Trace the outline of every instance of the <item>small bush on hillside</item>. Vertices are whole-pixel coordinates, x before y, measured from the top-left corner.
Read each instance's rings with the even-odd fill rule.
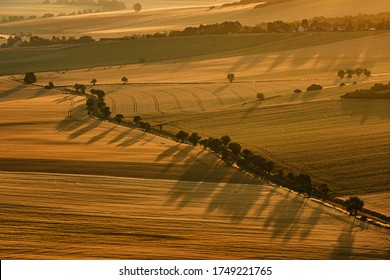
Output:
[[[31,84],[37,81],[37,79],[34,73],[32,72],[28,72],[25,74],[24,81],[27,84]]]
[[[301,93],[303,91],[299,89],[295,89],[294,92],[295,93]]]
[[[263,93],[257,93],[257,99],[261,101],[265,100],[265,97]]]
[[[310,85],[307,89],[307,91],[321,90],[324,88],[320,85],[316,84],[314,84]]]
[[[340,83],[339,87],[340,86],[341,87],[345,86],[345,83]]]

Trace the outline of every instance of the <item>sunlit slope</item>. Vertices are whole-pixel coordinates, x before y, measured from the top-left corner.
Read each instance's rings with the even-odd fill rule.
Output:
[[[388,171],[390,167],[390,151],[389,100],[340,100],[339,96],[348,91],[354,91],[359,85],[347,87],[343,89],[326,89],[321,92],[290,94],[261,102],[254,100],[246,104],[215,112],[209,111],[201,113],[177,113],[173,115],[157,115],[150,119],[160,123],[164,123],[166,128],[175,131],[179,129],[198,132],[202,136],[220,137],[226,134],[246,147],[252,149],[262,155],[271,156],[278,164],[299,172],[306,172],[315,178],[330,185],[333,190],[334,194],[358,194],[370,192],[390,190],[390,179]]]
[[[2,128],[0,148],[0,170],[15,171],[41,171],[46,172],[106,175],[189,180],[204,180],[233,182],[242,181],[249,182],[253,180],[241,174],[238,170],[229,168],[214,156],[200,149],[185,145],[149,134],[142,131],[99,121],[87,117],[84,104],[86,99],[48,90],[31,88],[14,82],[10,82],[12,86],[0,94],[0,106],[2,118],[0,124]],[[0,85],[4,88],[4,79]]]
[[[1,212],[0,255],[2,259],[202,259],[388,259],[390,247],[387,230],[363,223],[344,214],[273,186],[141,179],[97,176],[66,175],[39,173],[15,173],[1,172]]]
[[[390,57],[388,50],[390,46],[390,38],[389,33],[352,32],[346,33],[274,34],[205,36],[131,41],[63,47],[35,48],[9,50],[1,49],[0,74],[11,74],[38,71],[61,70],[83,68],[79,71],[46,76],[59,84],[69,85],[75,82],[89,83],[90,79],[96,78],[100,84],[118,82],[124,76],[128,77],[129,82],[191,82],[224,81],[228,72],[235,73],[236,81],[275,80],[318,78],[335,78],[337,71],[341,69],[362,67],[371,69],[373,75],[389,73]],[[138,64],[140,58],[146,59],[146,63]],[[44,75],[38,82],[47,82]],[[106,65],[117,65],[110,68]]]
[[[57,35],[75,36],[84,35],[89,35],[97,37],[108,37],[123,36],[136,33],[147,33],[183,29],[188,26],[196,26],[202,24],[208,24],[237,20],[246,25],[255,25],[263,22],[279,20],[291,21],[318,16],[332,17],[339,16],[365,14],[371,14],[390,11],[390,2],[386,0],[360,1],[350,0],[343,1],[337,0],[327,1],[325,6],[323,1],[317,0],[308,1],[304,0],[291,0],[257,9],[253,9],[254,5],[244,5],[225,8],[210,9],[206,7],[194,8],[183,8],[143,11],[136,13],[131,10],[62,17],[5,23],[0,24],[0,30],[5,33],[31,32],[36,35],[44,35],[48,36]]]

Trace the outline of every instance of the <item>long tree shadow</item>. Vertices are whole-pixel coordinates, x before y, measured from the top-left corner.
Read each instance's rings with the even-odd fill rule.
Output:
[[[56,127],[56,130],[60,132],[63,131],[71,131],[76,129],[85,124],[85,122],[76,120],[73,118],[68,116],[59,122],[58,123]]]
[[[108,135],[109,133],[115,129],[115,126],[91,138],[86,144],[92,144],[102,139]]]
[[[112,144],[116,143],[120,141],[127,136],[134,130],[132,129],[128,129],[130,130],[127,130],[118,135],[114,138],[108,142],[108,144]]]
[[[77,138],[86,133],[98,127],[101,123],[100,121],[96,121],[92,120],[93,121],[89,124],[75,131],[68,136],[68,139],[73,139]]]
[[[350,259],[352,254],[354,241],[355,241],[355,237],[353,233],[353,223],[347,228],[343,229],[338,237],[336,245],[331,255],[330,259],[342,260],[346,260]]]
[[[341,99],[340,104],[343,111],[347,114],[351,116],[356,116],[360,117],[360,124],[362,125],[367,122],[370,117],[378,117],[382,119],[390,119],[390,100],[377,100],[367,99],[361,100],[353,99],[349,100]]]
[[[15,87],[11,89],[6,90],[1,93],[0,94],[0,99],[7,97],[23,89],[24,89],[28,88],[24,85],[22,84],[20,84]]]
[[[298,195],[287,192],[283,195],[283,199],[276,204],[270,212],[264,222],[263,226],[266,228],[271,228],[272,232],[272,238],[283,237],[285,241],[289,240],[294,233],[298,231],[298,224],[304,205],[304,199]]]

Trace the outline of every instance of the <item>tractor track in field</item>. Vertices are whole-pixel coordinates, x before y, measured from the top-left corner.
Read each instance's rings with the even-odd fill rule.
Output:
[[[225,104],[223,100],[217,93],[208,91],[199,87],[196,87],[196,89],[206,91],[204,92],[210,93],[215,97],[217,98],[221,106],[224,106]]]
[[[206,111],[206,110],[200,98],[194,93],[190,91],[180,88],[180,90],[188,93],[192,95],[197,101],[199,106],[202,111]]]
[[[177,96],[170,92],[165,90],[161,90],[173,98],[176,104],[177,109],[183,111],[184,113],[183,107],[182,109],[182,105],[180,101],[177,97]]]
[[[153,99],[156,111],[160,113],[161,114],[165,114],[165,113],[161,111],[159,102],[158,101],[157,97],[149,93],[145,92],[142,93],[152,98]]]
[[[239,98],[241,102],[245,102],[245,100],[237,91],[233,90],[232,90],[235,95]]]
[[[129,97],[131,98],[133,105],[133,109],[135,113],[138,113],[138,105],[136,99],[132,96],[130,95]]]
[[[116,102],[114,98],[110,96],[108,96],[111,101],[112,105],[112,108],[111,109],[113,114],[116,113],[117,113],[117,109]]]
[[[75,104],[75,102],[73,98],[70,100],[70,105],[68,109],[68,117],[73,118],[71,119],[76,119],[72,116],[72,112]]]

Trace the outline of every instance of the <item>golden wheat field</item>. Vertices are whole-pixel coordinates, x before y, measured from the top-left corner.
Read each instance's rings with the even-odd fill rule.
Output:
[[[86,91],[101,89],[106,93],[105,102],[114,116],[122,113],[128,122],[136,115],[172,136],[180,130],[199,133],[203,138],[229,136],[244,147],[274,161],[277,169],[309,174],[316,184],[325,183],[329,186],[331,195],[344,199],[357,194],[363,200],[366,208],[388,216],[390,212],[390,100],[353,100],[339,99],[344,93],[369,88],[377,83],[390,83],[390,34],[388,30],[341,32],[310,32],[208,35],[98,42],[85,44],[0,48],[0,259],[334,259],[390,259],[389,225],[378,226],[349,215],[344,209],[270,183],[264,178],[257,178],[227,163],[208,150],[135,128],[88,115],[86,103],[88,95],[76,94],[72,88],[76,83],[86,85]],[[255,9],[256,4],[219,7],[224,1],[145,0],[139,13],[131,9],[132,1],[126,1],[126,10],[0,23],[0,34],[32,33],[41,36],[91,36],[97,39],[180,29],[190,26],[236,20],[249,25],[278,20],[293,21],[316,16],[333,17],[390,12],[390,2],[385,0],[364,1],[315,0],[265,1],[264,6]],[[25,5],[24,14],[47,12],[52,7],[58,11],[59,5],[9,2],[13,5],[2,3],[0,15],[18,15],[19,8]],[[338,69],[366,68],[373,72],[370,77],[337,78]],[[23,83],[24,73],[33,71],[38,79],[32,84]],[[305,92],[310,84],[321,84],[324,90]],[[230,83],[226,78],[228,73],[235,73],[235,80]],[[50,81],[55,85],[55,89],[43,89]],[[264,93],[265,100],[257,100],[257,93]],[[76,7],[66,6],[69,12]]]

